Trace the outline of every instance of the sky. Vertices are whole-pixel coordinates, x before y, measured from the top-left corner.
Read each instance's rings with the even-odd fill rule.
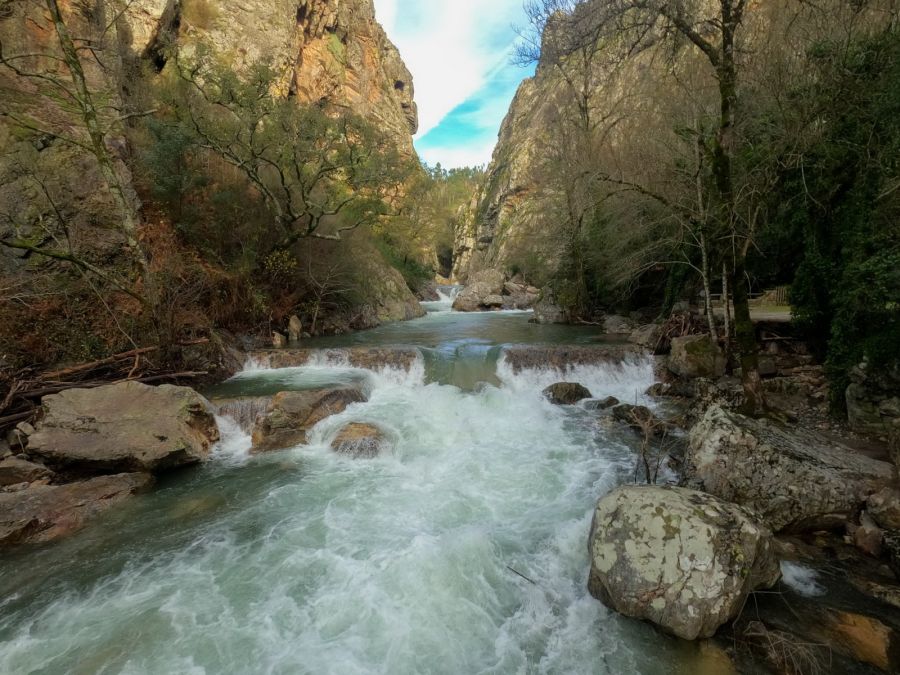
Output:
[[[420,124],[415,145],[423,161],[432,166],[439,163],[446,168],[487,164],[490,160],[500,126],[520,81],[533,74],[533,67],[523,68],[511,62],[516,35],[514,26],[524,26],[523,0],[375,0],[376,15],[412,73]]]

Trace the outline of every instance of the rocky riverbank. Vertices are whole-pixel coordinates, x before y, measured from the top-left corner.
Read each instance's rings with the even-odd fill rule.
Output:
[[[776,408],[771,419],[752,419],[737,412],[742,397],[738,380],[725,376],[725,359],[705,335],[672,338],[666,349],[658,350],[660,327],[650,326],[634,331],[630,340],[654,351],[669,351],[659,372],[662,382],[647,392],[660,402],[662,411],[679,411],[663,420],[648,409],[605,400],[581,403],[606,418],[629,426],[643,439],[635,473],[637,484],[623,487],[599,499],[589,538],[592,564],[589,586],[593,595],[623,614],[649,621],[670,633],[689,640],[716,637],[736,672],[761,660],[775,672],[900,672],[900,529],[900,485],[888,446],[875,437],[866,438],[828,420],[824,376],[799,345],[769,350],[763,358],[766,387]],[[544,394],[556,402],[577,403],[578,383],[557,384]],[[671,485],[663,488],[639,484],[660,476],[659,465],[668,466]],[[849,589],[837,583],[841,577],[853,580]]]

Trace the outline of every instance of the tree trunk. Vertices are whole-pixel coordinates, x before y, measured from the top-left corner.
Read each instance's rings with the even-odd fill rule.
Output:
[[[735,263],[731,283],[734,300],[735,322],[735,335],[740,356],[743,389],[745,398],[744,411],[751,415],[759,415],[765,412],[767,407],[758,364],[758,348],[754,327],[750,313],[749,294],[743,258]]]
[[[725,355],[728,372],[731,373],[732,341],[731,318],[731,310],[730,287],[728,281],[728,274],[727,263],[723,261],[722,268],[722,293],[724,312],[724,329]]]
[[[705,235],[701,231],[700,235],[701,253],[702,258],[701,265],[701,274],[705,297],[705,307],[710,335],[711,341],[715,344],[718,340],[715,318],[713,311],[711,296],[710,270],[708,245]]]

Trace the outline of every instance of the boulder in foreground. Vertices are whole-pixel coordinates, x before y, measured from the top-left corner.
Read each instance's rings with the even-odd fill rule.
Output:
[[[543,390],[543,395],[552,403],[556,405],[571,405],[577,403],[582,400],[591,398],[591,393],[587,388],[580,384],[576,383],[561,382],[552,385]]]
[[[189,388],[166,385],[155,387],[135,382],[127,382],[88,389],[73,389],[45,397],[42,402],[43,413],[35,432],[28,437],[27,454],[40,457],[50,468],[90,473],[141,472],[157,472],[199,462],[208,457],[211,447],[220,438],[210,404],[201,395]]]
[[[366,397],[360,389],[351,387],[335,387],[320,389],[279,393],[273,398],[268,411],[257,419],[252,436],[253,443],[252,452],[257,453],[280,450],[307,443],[307,432],[319,422],[327,417],[343,412],[350,404],[366,401]]]
[[[758,588],[770,588],[780,577],[780,569],[773,551],[771,532],[748,511],[707,494],[687,489],[650,486],[626,486],[613,491],[598,502],[592,524],[589,545],[591,560],[589,591],[597,598],[624,615],[650,621],[670,633],[687,640],[712,636],[720,626],[734,618],[740,611],[748,594]]]
[[[760,514],[767,525],[775,531],[788,530],[796,531],[843,526],[868,498],[888,485],[892,476],[893,465],[866,457],[836,442],[809,431],[784,427],[772,421],[752,419],[713,405],[690,432],[690,444],[685,457],[683,482],[686,487],[702,490],[723,499],[750,508]]]
[[[128,473],[96,477],[89,480],[60,486],[38,485],[18,492],[0,493],[0,546],[48,542],[70,534],[82,528],[88,520],[109,509],[134,494],[150,487],[154,481],[151,475],[144,473]]]

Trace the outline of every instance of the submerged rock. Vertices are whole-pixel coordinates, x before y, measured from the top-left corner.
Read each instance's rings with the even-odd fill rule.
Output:
[[[268,411],[257,419],[252,435],[252,453],[258,453],[279,450],[307,443],[307,432],[319,422],[327,417],[344,411],[350,404],[367,401],[366,397],[360,389],[349,387],[335,387],[303,391],[283,392],[276,395],[269,406]]]
[[[711,341],[709,335],[692,335],[672,339],[668,366],[669,370],[679,376],[691,378],[697,377],[718,378],[724,376],[726,364],[724,356],[718,346]]]
[[[86,522],[100,513],[109,509],[126,498],[151,486],[154,479],[147,473],[126,473],[99,477],[85,481],[59,486],[42,485],[11,493],[0,493],[0,546],[47,542],[70,534],[84,526]]]
[[[755,589],[772,587],[780,577],[780,569],[774,555],[771,532],[748,511],[704,493],[686,489],[651,486],[624,486],[599,500],[593,517],[589,546],[591,557],[589,589],[594,596],[624,615],[650,621],[676,636],[689,640],[712,636],[720,626],[734,618],[742,608],[747,595]]]
[[[799,429],[789,429],[768,420],[756,420],[712,406],[690,432],[690,445],[685,458],[683,484],[755,510],[774,531],[807,529],[842,525],[873,495],[891,481],[892,465],[863,456],[846,447],[812,432]]]
[[[386,434],[377,426],[365,423],[351,423],[341,429],[331,445],[332,449],[341,454],[356,458],[373,458],[379,456],[389,444]]]
[[[167,385],[154,387],[134,382],[127,382],[90,389],[74,389],[43,398],[43,413],[34,433],[28,439],[27,454],[39,457],[52,468],[95,473],[129,472],[138,471],[157,472],[199,462],[208,457],[211,447],[220,438],[210,404],[199,394],[190,388]]]
[[[580,384],[576,383],[561,382],[552,385],[543,390],[543,395],[552,403],[556,405],[571,405],[585,399],[591,398],[591,393],[587,388]]]

